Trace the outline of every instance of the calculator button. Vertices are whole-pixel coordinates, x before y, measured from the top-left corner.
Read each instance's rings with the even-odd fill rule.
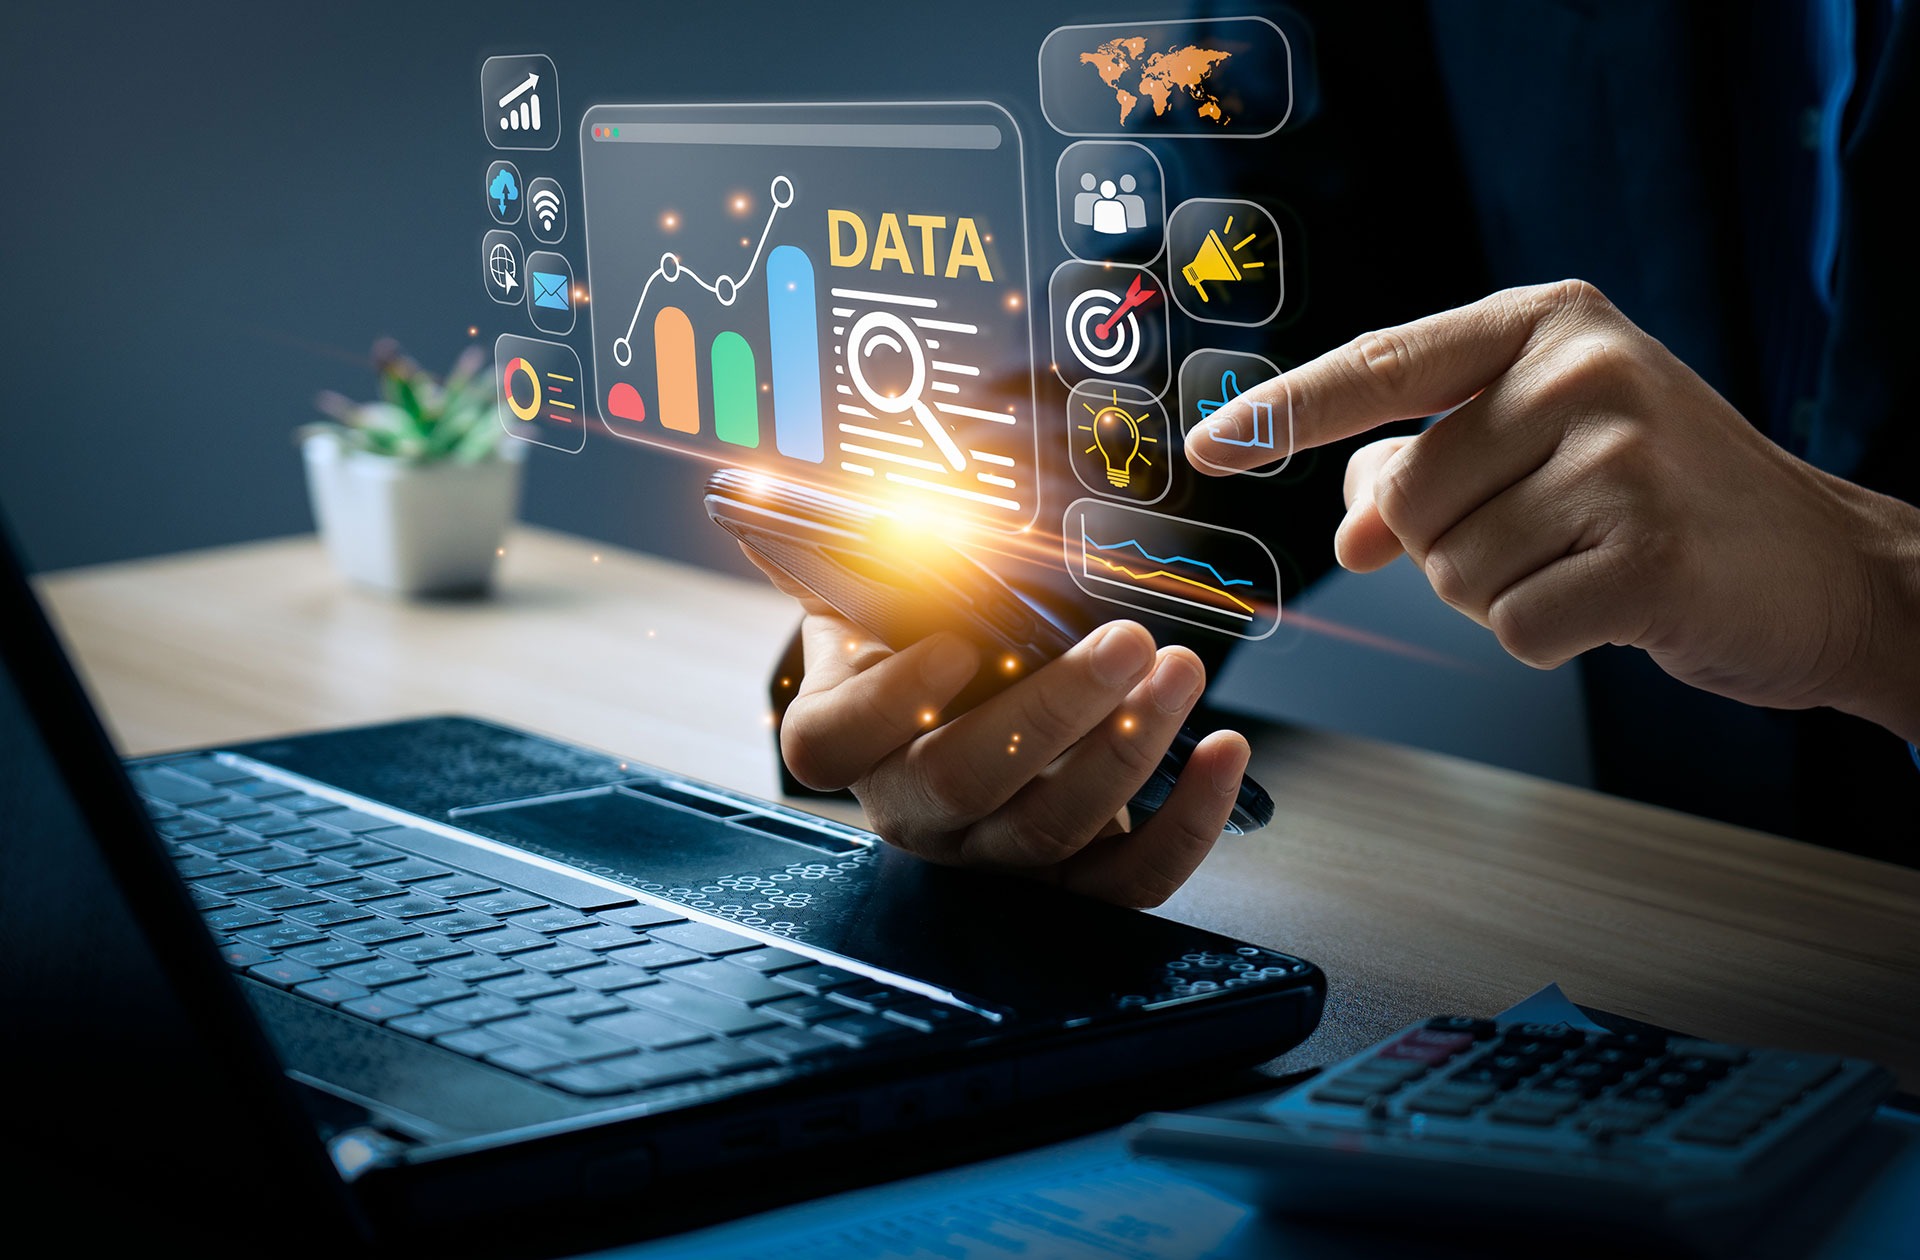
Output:
[[[1460,1032],[1465,1033],[1475,1040],[1491,1039],[1496,1033],[1496,1024],[1493,1020],[1454,1016],[1444,1016],[1430,1019],[1423,1026],[1428,1030],[1439,1032]]]
[[[1839,1062],[1831,1057],[1767,1051],[1761,1051],[1754,1054],[1743,1075],[1744,1083],[1775,1085],[1782,1091],[1792,1090],[1794,1096],[1822,1084],[1839,1070]]]
[[[1402,1107],[1407,1111],[1438,1115],[1465,1116],[1477,1107],[1495,1096],[1496,1091],[1489,1086],[1440,1083],[1422,1090],[1406,1099]]]
[[[1439,1065],[1475,1043],[1468,1033],[1417,1030],[1401,1037],[1381,1051],[1379,1057],[1409,1060],[1428,1065]]]
[[[1749,1056],[1747,1051],[1740,1047],[1696,1039],[1676,1038],[1671,1041],[1667,1048],[1673,1055],[1715,1059],[1729,1065],[1735,1065],[1746,1062]]]

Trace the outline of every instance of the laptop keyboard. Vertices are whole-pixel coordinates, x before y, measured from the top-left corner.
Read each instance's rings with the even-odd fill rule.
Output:
[[[516,887],[382,841],[424,834],[204,758],[133,768],[131,776],[226,962],[243,975],[404,1034],[580,1096],[613,1096],[931,1040],[972,1036],[992,1027],[985,1018],[668,909],[592,889],[588,898],[545,890],[537,867]]]

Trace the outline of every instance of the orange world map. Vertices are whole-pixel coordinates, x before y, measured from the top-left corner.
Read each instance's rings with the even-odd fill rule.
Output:
[[[1193,101],[1199,116],[1224,125],[1230,120],[1223,114],[1218,97],[1206,85],[1217,67],[1233,54],[1189,44],[1146,56],[1147,39],[1134,35],[1104,42],[1094,51],[1080,54],[1079,62],[1091,66],[1107,86],[1113,89],[1120,112],[1120,123],[1124,127],[1143,95],[1151,102],[1155,116],[1164,116],[1173,102],[1176,88]]]

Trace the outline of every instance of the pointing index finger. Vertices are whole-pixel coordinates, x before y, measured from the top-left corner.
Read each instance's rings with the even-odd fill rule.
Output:
[[[1218,475],[1259,466],[1275,457],[1273,443],[1260,444],[1255,404],[1263,404],[1274,418],[1290,411],[1295,449],[1311,448],[1391,422],[1434,414],[1464,403],[1502,375],[1521,357],[1544,318],[1565,299],[1569,285],[1553,285],[1502,291],[1474,303],[1399,326],[1368,333],[1237,396],[1186,435],[1188,461],[1201,471]]]

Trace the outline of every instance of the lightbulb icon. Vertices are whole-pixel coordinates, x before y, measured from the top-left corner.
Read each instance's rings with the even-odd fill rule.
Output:
[[[1087,401],[1080,404],[1092,419],[1078,426],[1079,431],[1091,433],[1091,443],[1083,453],[1100,455],[1108,482],[1116,489],[1127,489],[1133,481],[1133,467],[1136,461],[1144,468],[1152,467],[1152,462],[1142,446],[1158,443],[1157,437],[1142,430],[1142,422],[1148,420],[1150,411],[1136,415],[1120,404],[1117,389],[1112,392],[1109,404],[1097,408]]]

